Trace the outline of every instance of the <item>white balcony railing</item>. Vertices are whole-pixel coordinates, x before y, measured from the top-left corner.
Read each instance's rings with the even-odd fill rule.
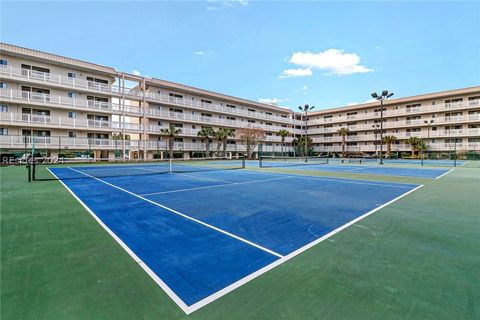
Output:
[[[122,127],[122,123],[106,120],[85,119],[40,115],[30,114],[12,113],[0,112],[0,123],[5,124],[21,126],[36,126],[44,128],[54,128],[77,129],[102,129],[111,131]]]
[[[112,93],[112,85],[87,80],[83,79],[71,78],[70,77],[52,73],[41,72],[32,70],[7,66],[0,66],[0,76],[3,78],[8,78],[18,80],[26,80],[38,83],[40,82],[48,85],[52,85],[66,87],[73,89],[81,90],[96,91],[104,93]]]
[[[105,112],[120,113],[120,108],[118,104],[114,104],[110,102],[103,102],[91,100],[54,95],[7,89],[0,89],[0,100],[4,101],[8,101],[28,103],[39,105],[65,108],[74,110],[77,109],[85,109]]]

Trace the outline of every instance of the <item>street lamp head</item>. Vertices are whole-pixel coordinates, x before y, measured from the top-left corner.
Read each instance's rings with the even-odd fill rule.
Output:
[[[387,98],[389,98],[393,96],[395,94],[393,93],[389,93],[387,96]]]
[[[378,97],[377,93],[375,92],[374,91],[371,95],[373,99],[374,98],[377,99]]]
[[[302,111],[303,111],[303,110],[302,106],[299,106],[298,109]]]
[[[383,89],[382,94],[383,97],[387,97],[388,93],[388,90],[384,90]]]

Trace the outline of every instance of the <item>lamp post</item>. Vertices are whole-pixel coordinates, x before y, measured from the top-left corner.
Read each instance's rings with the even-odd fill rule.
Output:
[[[427,138],[427,157],[429,160],[430,154],[430,125],[435,121],[432,119],[428,120],[425,120],[424,123],[427,124],[428,131]]]
[[[308,134],[307,119],[308,111],[314,110],[315,106],[311,106],[307,104],[306,103],[303,107],[301,106],[298,107],[299,110],[303,112],[304,112],[305,126],[305,161],[307,161],[308,153]]]
[[[372,125],[372,128],[374,128],[374,140],[375,142],[374,141],[375,151],[375,156],[378,157],[377,148],[377,131],[380,126],[379,124],[376,124]]]
[[[371,96],[379,101],[381,106],[380,112],[381,116],[380,121],[380,165],[383,165],[383,106],[384,100],[388,99],[394,95],[393,93],[389,93],[388,90],[383,90],[381,95],[380,96],[375,92],[372,93]]]

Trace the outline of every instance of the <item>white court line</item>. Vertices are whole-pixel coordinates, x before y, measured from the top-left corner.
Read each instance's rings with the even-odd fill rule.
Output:
[[[330,181],[346,183],[353,184],[366,185],[370,185],[383,187],[402,188],[411,188],[411,185],[417,185],[413,183],[412,183],[408,186],[398,185],[394,185],[387,183],[375,183],[365,182],[357,181],[359,182],[353,181],[348,181],[324,178],[316,177],[310,176],[312,177],[307,176],[299,175],[299,177],[304,179],[311,180],[319,180]]]
[[[211,178],[201,177],[190,175],[185,173],[181,173],[182,176],[185,176],[193,178],[202,180],[206,180],[222,182],[232,184],[235,182],[230,181],[217,179]],[[175,173],[174,171],[173,173]]]
[[[363,167],[359,168],[351,169],[347,169],[343,170],[345,172],[355,171],[367,169]]]
[[[232,291],[276,267],[284,263],[321,242],[361,220],[381,209],[393,203],[424,186],[425,185],[421,185],[374,209],[323,236],[285,256],[247,276],[207,297],[190,306],[187,306],[154,272],[133,253],[123,241],[116,236],[65,184],[59,179],[62,184],[86,209],[99,223],[139,264],[152,278],[187,315],[218,299]],[[91,177],[109,185],[111,184],[94,177]],[[321,179],[331,181],[333,179]],[[124,190],[125,192],[130,193],[129,191]],[[149,202],[149,199],[143,199]],[[76,171],[73,168],[68,168]],[[153,204],[160,205],[154,202]],[[52,173],[56,178],[56,175]],[[343,182],[341,179],[339,182]],[[82,173],[87,176],[89,175]],[[291,176],[296,177],[297,175]],[[115,186],[115,188],[120,188]]]
[[[160,204],[154,201],[150,200],[132,192],[100,179],[90,175],[82,172],[71,167],[67,168],[89,177],[112,187],[129,194],[164,209],[181,216],[187,219],[219,232],[229,236],[243,242],[255,247],[266,252],[281,258],[284,256],[271,250],[238,236],[229,232],[189,216],[173,209]]]
[[[450,170],[439,176],[435,178],[435,180],[439,179],[444,176],[450,173],[450,172],[454,171],[454,169],[450,169]]]
[[[345,183],[367,185],[372,185],[389,187],[406,188],[410,188],[406,186],[399,186],[402,184],[417,185],[416,183],[394,182],[395,186],[388,182],[381,182],[377,183],[371,182],[361,182],[364,181],[371,181],[369,180],[362,180],[347,178],[333,178],[322,176],[314,176],[303,173],[300,170],[295,173],[289,173],[290,177],[297,177],[307,179],[316,180],[331,181]],[[246,169],[243,173],[258,174],[269,175],[284,176],[288,173],[271,172],[270,171],[266,172],[251,170]],[[414,178],[431,179],[427,178],[408,176],[395,176],[398,177]],[[321,171],[324,172],[332,172],[330,171]]]
[[[239,287],[263,274],[279,265],[284,263],[307,250],[329,238],[359,221],[363,219],[400,199],[424,186],[423,184],[415,188],[372,210],[360,216],[336,229],[312,242],[298,249],[293,252],[245,277],[217,292],[209,296],[190,306],[189,309],[190,313],[195,311],[204,306],[216,300]]]
[[[59,178],[48,168],[47,169],[48,171],[60,181],[60,182],[69,192],[87,211],[107,232],[139,265],[166,293],[186,314],[190,314],[189,308],[175,293],[168,285],[164,282],[149,268],[147,264],[142,261],[111,229],[103,223],[101,219],[97,217],[95,213]]]
[[[196,190],[206,189],[210,188],[225,187],[236,185],[241,185],[248,184],[265,182],[272,181],[288,179],[292,178],[292,176],[285,176],[287,177],[282,177],[269,179],[257,180],[252,181],[240,182],[237,183],[231,182],[228,184],[215,185],[198,187],[182,189],[167,191],[144,194],[141,194],[141,196],[149,196],[153,195],[164,194],[180,192]]]

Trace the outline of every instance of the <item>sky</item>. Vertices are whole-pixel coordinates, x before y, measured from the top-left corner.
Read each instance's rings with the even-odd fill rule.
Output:
[[[118,70],[180,83],[261,102],[273,103],[295,109],[300,105],[309,104],[321,109],[369,101],[371,92],[387,89],[399,97],[480,85],[480,2],[418,2],[412,1],[404,2],[246,1],[166,1],[132,2],[123,1],[53,2],[23,2],[1,0],[0,5],[0,41],[109,66]]]

